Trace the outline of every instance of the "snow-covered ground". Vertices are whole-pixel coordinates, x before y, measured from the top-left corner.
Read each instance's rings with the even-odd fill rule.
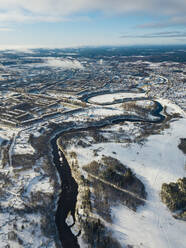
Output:
[[[32,204],[42,204],[38,202],[40,199],[34,203],[31,197],[33,194],[40,193],[45,193],[49,195],[54,195],[54,189],[50,183],[50,179],[42,169],[41,165],[43,162],[43,157],[34,164],[32,169],[20,171],[16,176],[15,172],[4,169],[0,169],[1,175],[8,176],[11,183],[3,189],[6,192],[2,198],[1,196],[1,208],[2,210],[0,214],[0,247],[13,247],[17,248],[26,247],[46,247],[47,243],[49,245],[47,247],[56,247],[53,240],[43,235],[41,226],[43,221],[42,219],[43,217],[39,211],[30,212],[26,209],[27,205],[31,208],[33,207]]]
[[[134,144],[130,147],[123,147],[119,144],[104,144],[104,149],[101,153],[108,155],[113,151],[117,152],[116,158],[133,169],[133,170],[144,184],[148,195],[146,205],[142,207],[135,213],[123,206],[114,207],[112,211],[114,219],[114,223],[120,227],[120,231],[115,230],[117,237],[125,243],[131,244],[135,247],[144,247],[153,248],[157,247],[172,248],[178,247],[182,248],[186,247],[186,236],[185,238],[186,223],[173,218],[171,213],[161,201],[160,198],[160,191],[163,183],[175,182],[180,177],[186,176],[186,172],[185,168],[186,158],[177,146],[179,143],[179,138],[183,137],[186,124],[186,119],[183,119],[176,122],[172,123],[171,128],[165,131],[163,135],[150,136],[144,146]]]
[[[154,248],[158,247],[167,248],[186,248],[186,238],[185,234],[186,226],[186,222],[174,219],[171,213],[161,201],[159,194],[163,183],[175,182],[180,177],[186,176],[186,156],[177,148],[181,138],[185,138],[184,134],[186,125],[185,113],[179,107],[167,100],[161,99],[157,99],[166,109],[166,113],[170,115],[178,112],[184,118],[176,119],[170,123],[170,128],[166,129],[155,135],[151,135],[145,140],[143,144],[135,143],[119,143],[115,142],[111,132],[121,132],[129,140],[133,141],[140,136],[140,127],[134,123],[128,122],[121,126],[115,125],[104,130],[106,134],[102,134],[111,142],[92,144],[91,140],[86,137],[87,141],[91,146],[85,148],[72,145],[67,151],[76,151],[81,174],[84,175],[83,167],[92,161],[101,159],[103,155],[114,157],[132,169],[145,186],[147,193],[147,200],[145,205],[134,212],[122,205],[112,207],[113,224],[110,228],[115,236],[121,243],[124,248],[126,244],[130,244],[135,247]],[[12,179],[13,185],[7,190],[8,198],[1,201],[1,206],[7,209],[10,204],[18,209],[23,207],[22,195],[25,201],[29,203],[30,197],[33,193],[41,192],[47,194],[52,195],[55,189],[51,184],[49,176],[45,176],[45,172],[41,169],[42,159],[36,161],[31,168],[23,169],[25,165],[21,164],[16,169],[18,172],[18,178],[14,178],[14,171],[7,167],[0,169],[0,173],[4,175],[10,173],[9,175]],[[29,142],[30,133],[37,137],[43,133],[38,131],[41,127],[37,125],[23,129],[14,129],[2,127],[0,130],[0,144],[5,140],[12,140],[9,150],[9,164],[12,168],[12,156],[29,154],[34,160],[35,151]],[[82,109],[75,113],[54,118],[54,122],[61,122],[65,119],[74,123],[92,121],[103,119],[106,117],[127,114],[136,115],[135,111],[125,111],[120,103],[106,107],[98,106]],[[144,97],[145,93],[119,93],[115,94],[108,94],[91,98],[91,102],[100,103],[112,102],[118,99],[129,98]],[[12,230],[9,226],[13,221],[14,215],[7,222],[7,212],[0,214],[0,224],[2,228],[0,232],[0,240],[4,239],[3,244],[7,244],[7,233]],[[33,229],[37,224],[38,239],[45,243],[44,237],[42,237],[41,230],[38,224],[40,220],[38,216],[38,222],[34,221]],[[138,106],[152,107],[153,102],[151,101],[139,101]],[[17,230],[21,238],[32,229],[28,226],[25,231]],[[29,236],[25,238],[25,243],[29,244]],[[24,189],[24,194],[20,195],[20,189]],[[97,156],[93,155],[95,150],[97,151]],[[26,219],[30,223],[29,214]],[[18,244],[11,244],[13,248]],[[22,224],[22,219],[17,222]],[[35,245],[29,247],[40,247]],[[51,247],[55,247],[52,242]],[[154,118],[149,115],[148,118]]]
[[[47,66],[49,66],[62,69],[63,70],[80,69],[84,69],[83,65],[77,60],[63,59],[56,58],[50,57],[52,58],[47,58],[46,63]]]
[[[85,109],[78,112],[72,115],[70,114],[66,116],[66,119],[69,121],[85,121],[90,120],[92,119],[93,121],[102,119],[103,118],[118,115],[122,115],[124,111],[118,108],[94,107],[93,108]],[[60,120],[61,122],[61,119]]]
[[[10,140],[13,136],[14,134],[18,132],[18,129],[5,127],[6,126],[1,126],[0,129],[0,138],[1,142],[4,140]]]
[[[145,97],[145,93],[132,93],[124,92],[122,93],[118,93],[108,94],[100,95],[93,97],[89,99],[90,102],[95,103],[102,104],[110,102],[111,104],[114,101],[119,99],[132,98]]]
[[[50,199],[55,195],[54,182],[49,173],[45,171],[45,165],[47,165],[48,161],[42,157],[36,160],[34,153],[35,151],[29,142],[30,133],[38,137],[42,134],[37,130],[40,130],[42,126],[36,125],[26,129],[5,127],[1,126],[0,133],[0,141],[7,140],[9,145],[7,162],[6,166],[2,166],[2,154],[0,161],[0,178],[1,198],[0,209],[1,207],[0,218],[0,247],[13,247],[17,248],[26,247],[56,247],[54,237],[49,237],[43,233],[45,217],[40,211],[40,206],[44,207],[44,203],[52,204]],[[13,165],[12,160],[15,155],[25,156],[28,155],[33,157],[33,164],[28,168],[26,159],[19,164]],[[35,212],[28,211],[28,206],[32,209],[36,208]],[[34,198],[36,196],[42,194],[41,199]]]
[[[162,98],[158,99],[158,100],[164,108],[166,105],[166,113],[170,115],[177,113],[184,117],[186,117],[186,113],[177,105],[171,102],[170,100],[166,99],[160,99]]]
[[[186,238],[185,234],[186,226],[186,222],[174,218],[166,206],[161,202],[160,195],[161,187],[163,183],[176,182],[178,178],[186,177],[186,157],[178,147],[181,138],[185,138],[186,118],[182,115],[184,114],[180,108],[168,101],[164,101],[164,104],[171,110],[170,113],[178,113],[183,116],[183,118],[175,119],[170,124],[170,128],[166,129],[155,135],[150,135],[143,145],[137,143],[133,143],[129,145],[122,143],[104,143],[94,144],[90,147],[86,147],[86,148],[71,146],[70,150],[76,151],[79,164],[81,168],[92,161],[101,159],[102,155],[114,157],[132,169],[140,180],[144,183],[147,193],[147,200],[145,205],[134,212],[123,205],[120,205],[112,207],[113,224],[112,229],[115,236],[121,243],[123,248],[127,244],[133,245],[134,247],[155,248],[159,247],[168,248],[186,248]],[[93,150],[98,150],[98,156],[94,158]],[[113,125],[113,132],[115,127]]]
[[[20,132],[17,136],[13,149],[13,154],[34,154],[34,150],[32,146],[29,143],[29,137],[30,133],[29,133],[25,131],[26,132],[22,131],[24,132]]]

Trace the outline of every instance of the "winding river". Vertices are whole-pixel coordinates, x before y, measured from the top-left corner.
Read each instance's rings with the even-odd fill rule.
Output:
[[[55,136],[51,141],[52,152],[53,156],[53,162],[57,169],[60,176],[61,182],[61,193],[59,197],[57,209],[56,216],[55,220],[59,235],[60,240],[63,248],[78,248],[80,247],[77,240],[77,236],[74,235],[71,230],[71,226],[66,225],[66,218],[70,212],[75,222],[75,214],[76,204],[78,192],[78,186],[76,182],[72,176],[70,167],[66,159],[64,154],[58,149],[57,141],[59,137],[68,132],[81,131],[86,131],[91,129],[102,128],[112,124],[116,124],[121,123],[125,121],[138,122],[136,121],[151,123],[159,123],[163,121],[165,117],[160,113],[163,109],[162,105],[158,102],[155,101],[155,109],[151,112],[152,116],[159,117],[152,120],[146,120],[142,118],[135,116],[118,116],[105,118],[104,120],[99,121],[90,123],[85,127],[72,127],[62,131]],[[62,158],[62,161],[59,159]]]
[[[63,248],[79,248],[78,242],[77,241],[77,237],[72,233],[71,228],[67,225],[66,220],[67,217],[70,212],[73,217],[75,222],[75,210],[77,198],[78,190],[78,186],[71,174],[71,170],[69,165],[63,153],[59,151],[57,144],[57,139],[63,134],[61,133],[55,136],[51,141],[52,151],[53,157],[53,161],[58,171],[60,177],[61,183],[61,193],[59,197],[57,210],[56,213],[55,220],[59,235],[60,240]],[[62,161],[60,161],[60,156],[62,159]]]

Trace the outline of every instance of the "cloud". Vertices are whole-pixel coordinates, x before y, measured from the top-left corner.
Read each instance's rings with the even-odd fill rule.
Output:
[[[29,13],[25,13],[21,11],[17,10],[17,11],[10,10],[12,11],[2,12],[0,12],[0,22],[3,23],[25,23],[42,22],[52,22],[67,21],[67,18],[59,17],[61,16],[43,15],[36,15]]]
[[[36,21],[57,22],[66,20],[65,18],[69,17],[74,14],[77,14],[90,11],[94,11],[98,10],[104,13],[116,14],[135,13],[152,13],[155,15],[165,15],[171,17],[178,18],[179,16],[184,18],[186,15],[186,0],[120,0],[0,0],[0,21],[7,22],[15,22]]]
[[[140,35],[122,35],[121,38],[143,38],[141,39],[148,38],[185,38],[186,36],[186,31],[171,31],[167,32],[158,32],[146,34]]]
[[[48,60],[47,58],[46,65],[48,66],[63,69],[61,70],[76,69],[80,69],[80,70],[84,69],[83,65],[77,60],[72,60],[66,59],[60,60],[62,59],[49,58]]]
[[[162,22],[158,22],[148,23],[136,26],[138,27],[136,28],[151,28],[149,29],[154,28],[164,28],[176,26],[186,26],[186,17],[184,16],[175,16],[173,17],[172,17],[166,21]]]
[[[0,32],[9,32],[13,31],[13,29],[6,27],[0,27]]]

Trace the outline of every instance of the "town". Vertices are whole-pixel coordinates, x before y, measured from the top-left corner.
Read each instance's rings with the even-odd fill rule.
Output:
[[[185,165],[186,87],[186,51],[173,48],[164,49],[104,47],[100,48],[50,49],[8,50],[0,51],[0,211],[0,246],[10,248],[19,247],[39,248],[43,247],[52,248],[90,248],[94,247],[117,248],[148,247],[153,248],[158,246],[168,248],[170,243],[175,247],[185,248],[186,213],[185,208]]]

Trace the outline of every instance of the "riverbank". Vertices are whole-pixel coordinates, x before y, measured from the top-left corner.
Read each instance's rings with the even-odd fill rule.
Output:
[[[123,123],[124,121],[128,121],[128,118],[122,117],[110,117],[95,123],[87,124],[87,128],[79,127],[81,128],[75,127],[65,129],[57,134],[51,141],[53,158],[53,161],[57,169],[61,179],[62,187],[61,185],[62,192],[59,197],[58,206],[56,214],[56,224],[58,228],[59,232],[60,239],[64,247],[79,247],[77,241],[77,237],[81,232],[81,238],[79,238],[79,243],[84,242],[88,244],[94,244],[95,240],[99,236],[101,232],[107,241],[107,247],[112,247],[113,243],[116,246],[117,241],[108,236],[109,232],[105,226],[101,223],[99,218],[95,217],[92,211],[92,206],[90,200],[90,191],[89,184],[86,180],[86,173],[84,170],[83,175],[81,169],[78,164],[75,154],[69,154],[64,148],[62,144],[61,139],[68,133],[74,134],[78,132],[89,131],[93,130],[97,131],[97,128],[103,128],[109,125],[113,125],[117,123]],[[159,113],[162,109],[161,104],[155,104],[156,107],[153,111],[153,115],[161,118],[156,120],[158,123],[165,118]],[[66,224],[66,220],[69,218],[69,214],[72,218],[74,223],[69,226]],[[135,121],[131,116],[131,121],[134,122]],[[147,120],[149,123],[154,121]],[[76,191],[78,186],[78,192]],[[126,200],[127,198],[125,194]]]

